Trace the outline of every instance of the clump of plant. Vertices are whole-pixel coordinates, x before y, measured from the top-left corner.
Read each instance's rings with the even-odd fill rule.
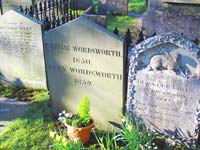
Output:
[[[63,130],[58,131],[60,132],[54,131],[50,131],[49,135],[52,140],[52,145],[50,147],[57,150],[71,150],[75,149],[79,150],[83,148],[83,146],[81,142],[82,141],[75,141],[77,142],[68,139],[67,136],[66,132]]]
[[[15,85],[5,85],[1,83],[0,84],[0,96],[6,97],[15,98],[21,101],[34,101],[37,96],[42,94],[46,94],[47,92],[47,90],[43,89],[36,89],[28,87],[19,87]]]
[[[116,134],[117,135],[115,131],[114,130],[111,132],[101,133],[98,131],[93,130],[93,133],[96,140],[101,150],[117,150],[122,149],[121,145],[119,145],[119,141],[118,143],[116,136],[117,138]]]
[[[131,150],[158,150],[158,148],[153,141],[154,141],[154,137],[147,131],[145,126],[137,121],[138,120],[134,120],[127,116],[123,117],[123,123],[121,126],[121,132],[117,135],[117,139],[121,141],[126,145],[125,148]]]
[[[158,150],[158,148],[154,142],[154,138],[152,134],[148,133],[148,132],[145,126],[137,121],[132,119],[131,118],[127,116],[123,116],[123,120],[122,118],[123,123],[121,124],[119,133],[115,133],[114,131],[110,133],[108,132],[105,134],[101,135],[96,132],[93,129],[93,133],[97,141],[100,148],[100,149],[105,150],[119,149],[130,150]]]
[[[63,112],[59,114],[59,118],[58,119],[61,123],[70,125],[74,127],[77,127],[78,128],[87,126],[91,124],[90,107],[90,102],[87,96],[84,96],[81,101],[78,108],[78,113],[66,113],[64,110]]]

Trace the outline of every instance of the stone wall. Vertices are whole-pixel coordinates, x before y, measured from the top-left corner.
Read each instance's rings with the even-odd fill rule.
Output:
[[[182,34],[186,37],[192,40],[199,39],[200,39],[200,15],[199,8],[200,10],[200,5],[194,1],[187,2],[183,0],[179,0],[177,3],[176,1],[172,2],[171,1],[173,0],[169,0],[170,2],[169,4],[166,0],[152,0],[150,1],[149,2],[149,7],[148,11],[143,14],[142,24],[143,32],[146,36],[150,36],[154,34],[154,33],[159,34],[161,34],[169,32],[176,32]],[[183,1],[182,3],[180,2]]]
[[[143,31],[144,34],[150,36],[154,34],[154,33],[159,34],[161,34],[169,32],[176,32],[182,34],[186,37],[192,40],[195,40],[196,38],[200,39],[200,17],[199,15],[197,16],[186,15],[182,13],[170,12],[166,10],[165,11],[151,10],[150,10],[143,15],[142,26],[144,30]]]
[[[110,15],[110,14],[117,15],[127,15],[128,11],[128,0],[99,0],[99,4],[98,11],[99,14],[103,14]]]

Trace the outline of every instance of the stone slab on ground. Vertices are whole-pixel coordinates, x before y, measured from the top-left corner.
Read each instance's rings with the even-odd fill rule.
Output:
[[[27,109],[29,108],[30,104],[25,102],[21,102],[17,100],[8,98],[0,97],[0,132],[1,132],[14,120],[22,116]]]

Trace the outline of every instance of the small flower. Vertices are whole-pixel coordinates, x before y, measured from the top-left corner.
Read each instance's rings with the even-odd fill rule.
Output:
[[[82,128],[77,129],[80,131],[82,131]]]
[[[62,114],[66,114],[65,109],[64,111],[63,109]]]
[[[133,128],[133,126],[132,125],[128,125],[127,127],[128,131],[130,131],[131,132]]]
[[[154,150],[158,150],[158,147],[157,146],[152,149]]]
[[[49,134],[50,137],[53,138],[55,137],[56,133],[57,132],[50,131]]]
[[[122,123],[125,123],[126,121],[123,117],[122,119]]]
[[[151,149],[151,146],[149,144],[148,149]]]
[[[66,143],[67,141],[67,139],[63,136],[61,136],[61,141],[62,143]]]
[[[64,147],[68,145],[69,142],[67,141],[66,140],[63,144]]]
[[[61,136],[57,135],[56,136],[56,141],[60,141],[61,140]]]

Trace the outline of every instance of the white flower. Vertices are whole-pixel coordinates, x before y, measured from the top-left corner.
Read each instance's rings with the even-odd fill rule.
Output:
[[[157,146],[152,149],[154,150],[158,150],[158,147]]]
[[[62,114],[66,114],[65,109],[64,111],[63,109]]]

